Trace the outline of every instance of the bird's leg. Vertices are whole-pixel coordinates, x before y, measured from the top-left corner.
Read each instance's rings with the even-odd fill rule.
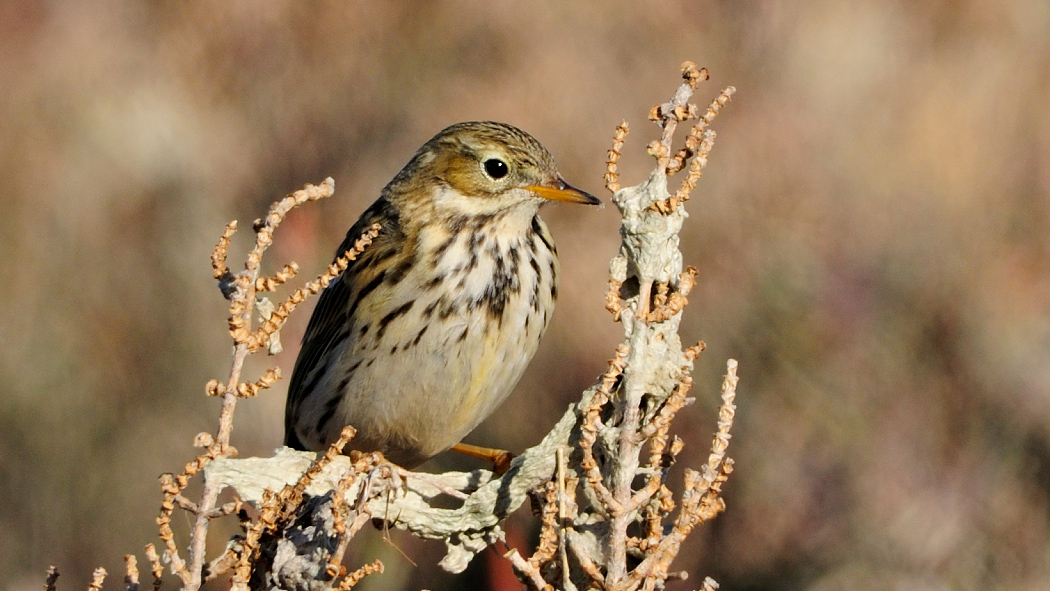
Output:
[[[510,463],[514,456],[511,452],[504,450],[482,447],[460,442],[452,447],[452,451],[476,458],[492,462],[493,466],[493,472],[499,475],[505,474],[510,467]]]

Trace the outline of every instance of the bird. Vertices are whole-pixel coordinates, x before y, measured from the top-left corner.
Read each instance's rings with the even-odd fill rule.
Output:
[[[382,190],[379,197],[351,227],[335,256],[345,253],[363,233],[378,222],[380,230],[369,246],[322,292],[305,332],[290,382],[285,414],[285,446],[306,451],[322,451],[336,441],[347,424],[357,429],[349,448],[364,452],[379,451],[391,462],[410,469],[457,444],[504,401],[525,371],[550,320],[558,293],[559,264],[554,239],[538,213],[542,204],[554,201],[600,206],[598,198],[565,182],[548,150],[531,135],[509,124],[476,120],[447,127],[425,143]]]

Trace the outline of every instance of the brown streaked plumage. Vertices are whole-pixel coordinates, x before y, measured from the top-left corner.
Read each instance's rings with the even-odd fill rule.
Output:
[[[470,122],[450,126],[423,145],[349,231],[337,254],[345,251],[373,223],[383,226],[376,240],[322,294],[311,319],[291,379],[285,418],[285,444],[300,449],[321,450],[334,441],[347,423],[359,430],[350,447],[366,451],[380,450],[392,461],[410,468],[456,444],[505,399],[527,366],[549,321],[557,294],[558,262],[553,240],[537,211],[547,199],[598,205],[598,199],[564,183],[548,151],[530,135],[512,126],[491,122]]]

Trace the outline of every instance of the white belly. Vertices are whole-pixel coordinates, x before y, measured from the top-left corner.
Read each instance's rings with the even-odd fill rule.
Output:
[[[533,356],[554,308],[558,267],[544,227],[545,240],[520,233],[509,239],[491,235],[478,239],[476,234],[462,233],[434,260],[416,264],[395,284],[381,284],[356,313],[350,339],[330,357],[341,370],[328,372],[317,388],[341,399],[319,436],[331,442],[347,423],[359,429],[351,447],[368,451],[382,449],[392,461],[412,466],[454,445],[497,408],[515,386]],[[421,238],[433,244],[449,243],[449,235],[436,228]],[[390,317],[386,323],[374,322],[366,329],[360,319]],[[319,415],[324,405],[314,405]]]

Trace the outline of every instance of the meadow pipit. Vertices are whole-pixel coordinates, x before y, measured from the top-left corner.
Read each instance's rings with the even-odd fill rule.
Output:
[[[537,211],[546,200],[598,205],[598,199],[563,182],[549,152],[535,138],[512,126],[493,122],[466,122],[449,127],[424,144],[351,228],[336,255],[342,254],[374,223],[382,224],[380,233],[362,255],[324,290],[308,326],[290,383],[285,419],[285,445],[304,450],[321,450],[337,439],[345,424],[358,429],[350,447],[365,451],[380,450],[391,461],[411,468],[454,445],[497,408],[514,387],[535,352],[551,316],[557,294],[559,264],[553,239]]]

